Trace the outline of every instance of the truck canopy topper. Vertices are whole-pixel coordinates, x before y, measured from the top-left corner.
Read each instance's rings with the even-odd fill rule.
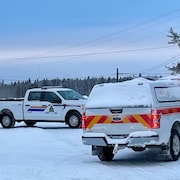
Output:
[[[167,79],[163,80],[152,81],[141,78],[136,79],[120,83],[114,83],[102,84],[94,86],[85,105],[85,109],[82,120],[82,126],[84,130],[82,137],[82,140],[84,144],[92,146],[92,154],[98,156],[100,160],[112,160],[116,152],[121,149],[126,147],[131,148],[135,151],[141,151],[147,148],[157,148],[161,149],[163,153],[175,160],[179,159],[180,149],[180,87],[177,81]]]
[[[152,101],[152,96],[151,98],[150,90],[148,84],[147,85],[148,80],[145,80],[145,83],[144,81],[137,83],[133,81],[133,83],[124,82],[120,83],[112,83],[102,84],[94,86],[94,87],[90,95],[86,104],[86,108],[93,108],[97,107],[98,108],[106,106],[106,107],[110,107],[129,106],[133,106],[137,105],[142,106],[140,105],[146,106],[150,106]],[[144,84],[141,83],[144,82]],[[143,89],[142,87],[143,84]]]
[[[86,101],[84,97],[77,92],[73,90],[68,88],[52,87],[47,87],[30,89],[26,91],[25,97],[16,99],[17,98],[1,99],[0,102],[0,119],[1,125],[5,128],[10,128],[15,126],[15,122],[19,122],[24,121],[28,126],[32,126],[38,122],[63,122],[67,124],[72,128],[76,128],[81,126],[81,121],[82,109]]]

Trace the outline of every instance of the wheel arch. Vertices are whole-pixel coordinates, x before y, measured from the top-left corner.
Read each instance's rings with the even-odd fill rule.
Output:
[[[14,118],[12,119],[15,119],[13,114],[11,110],[7,109],[2,109],[0,113],[0,119],[2,119],[3,115],[6,114],[10,115]]]
[[[81,116],[82,116],[80,112],[79,111],[75,109],[72,109],[68,111],[65,116],[65,123],[68,124],[68,117],[71,113],[75,113],[74,112],[79,114],[81,118]]]
[[[180,135],[180,122],[178,121],[177,121],[173,123],[171,130],[171,133],[175,128],[177,130]]]
[[[174,162],[175,161],[178,160],[180,155],[180,122],[178,121],[174,122],[174,123],[171,129],[171,134],[169,144],[170,149],[169,147],[170,156]],[[178,138],[179,140],[176,139]]]

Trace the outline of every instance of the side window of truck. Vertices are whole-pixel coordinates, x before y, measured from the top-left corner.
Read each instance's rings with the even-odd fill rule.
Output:
[[[159,102],[175,102],[180,101],[180,87],[178,86],[174,86],[176,87],[156,87],[155,90],[156,97]]]
[[[42,92],[30,92],[28,97],[28,101],[40,101],[41,93]]]
[[[47,101],[53,103],[61,103],[62,102],[60,98],[53,92],[42,92],[41,99],[41,101]]]

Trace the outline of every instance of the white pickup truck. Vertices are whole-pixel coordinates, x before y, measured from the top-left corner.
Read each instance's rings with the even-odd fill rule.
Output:
[[[27,90],[24,98],[0,99],[0,122],[3,128],[11,128],[15,126],[15,122],[19,122],[24,121],[27,126],[32,126],[38,122],[63,122],[67,124],[72,128],[77,128],[81,126],[81,121],[82,109],[87,99],[85,98],[74,90],[68,88],[52,87],[48,87],[36,88]]]
[[[120,83],[113,83],[101,84],[94,86],[85,105],[85,110],[82,119],[82,126],[84,130],[82,137],[82,140],[85,145],[92,145],[92,155],[97,155],[101,161],[108,161],[112,160],[117,151],[124,148],[130,148],[136,151],[142,151],[147,148],[158,149],[167,157],[171,157],[172,160],[178,160],[180,153],[180,84],[175,80],[163,80],[151,81],[140,78],[129,81]]]

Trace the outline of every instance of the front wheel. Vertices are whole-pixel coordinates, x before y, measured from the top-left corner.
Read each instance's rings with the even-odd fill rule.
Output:
[[[98,154],[98,158],[102,161],[111,161],[112,160],[114,156],[113,151],[113,147],[109,147],[105,146],[107,147],[102,147],[102,151]]]
[[[179,132],[175,129],[173,129],[171,133],[170,142],[170,152],[173,160],[175,161],[179,159],[180,153],[180,137]]]
[[[66,118],[66,121],[70,128],[79,128],[81,124],[81,115],[77,112],[72,112],[68,114]]]
[[[14,127],[15,123],[15,121],[12,115],[10,114],[3,114],[1,121],[1,124],[3,128],[10,128]]]

